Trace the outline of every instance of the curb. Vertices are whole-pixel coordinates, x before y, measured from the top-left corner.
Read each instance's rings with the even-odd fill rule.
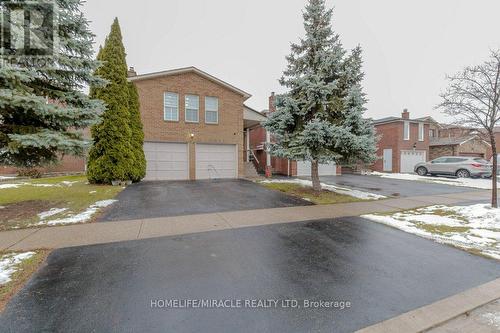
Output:
[[[424,332],[441,325],[453,319],[494,301],[500,298],[500,278],[487,283],[428,305],[376,324],[357,331],[355,333],[397,333],[404,332],[411,333]]]

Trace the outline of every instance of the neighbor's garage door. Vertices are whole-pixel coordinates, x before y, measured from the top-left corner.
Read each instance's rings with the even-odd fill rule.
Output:
[[[327,176],[336,175],[336,164],[333,162],[326,164],[320,164],[318,169],[320,177],[321,176]],[[311,162],[307,161],[297,161],[297,176],[311,176]]]
[[[189,178],[188,145],[185,143],[144,142],[144,148],[147,164],[147,168],[145,180],[186,180]]]
[[[209,179],[232,178],[238,178],[237,148],[236,145],[199,144],[198,144],[196,144],[196,179]]]
[[[421,162],[425,162],[426,160],[426,151],[421,151],[417,150],[415,151],[411,150],[413,151],[402,151],[401,154],[401,165],[400,172],[403,173],[413,173],[414,171],[414,166],[419,163]]]

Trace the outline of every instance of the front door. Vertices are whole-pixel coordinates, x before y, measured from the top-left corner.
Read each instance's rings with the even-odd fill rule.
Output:
[[[392,172],[392,149],[384,149],[383,154],[383,171],[388,172]]]

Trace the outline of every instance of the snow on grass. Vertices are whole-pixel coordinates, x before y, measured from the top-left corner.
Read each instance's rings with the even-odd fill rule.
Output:
[[[482,189],[492,189],[492,183],[491,179],[456,178],[442,178],[427,176],[420,176],[416,174],[389,173],[372,172],[368,174],[384,178],[405,180],[426,182],[452,186],[467,187]]]
[[[434,240],[438,242],[453,245],[468,250],[476,251],[490,257],[500,260],[500,208],[492,208],[488,205],[484,204],[476,204],[465,206],[451,206],[437,205],[388,215],[378,214],[364,215],[361,217],[377,222],[388,225],[413,234]]]
[[[367,200],[377,200],[386,198],[386,196],[376,194],[368,192],[364,192],[359,190],[340,187],[328,184],[321,183],[322,189],[326,190],[340,194],[346,195],[360,199]],[[265,180],[261,183],[289,183],[296,184],[307,187],[312,187],[312,180],[299,179],[295,178],[296,179],[285,179]]]
[[[84,211],[80,213],[76,214],[71,214],[65,217],[59,219],[51,220],[42,220],[36,225],[57,225],[70,224],[81,223],[89,221],[94,214],[100,209],[108,206],[116,202],[118,200],[104,200],[96,202],[89,207]]]
[[[2,255],[0,258],[0,285],[3,285],[11,281],[11,277],[17,270],[20,263],[25,260],[35,255],[35,252],[25,252],[23,253],[14,253]]]
[[[0,180],[5,180],[18,178],[15,176],[0,176]]]
[[[18,188],[18,187],[22,185],[23,184],[0,184],[0,189]]]
[[[497,328],[500,329],[500,313],[498,312],[489,312],[488,313],[484,313],[481,317],[488,322],[489,325]]]
[[[48,218],[49,217],[59,214],[69,209],[67,208],[52,208],[48,211],[37,214],[40,220],[44,220]]]

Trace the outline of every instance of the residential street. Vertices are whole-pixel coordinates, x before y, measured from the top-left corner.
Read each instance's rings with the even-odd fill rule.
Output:
[[[1,332],[70,331],[121,332],[125,331],[170,332],[257,332],[351,332],[500,277],[500,267],[496,261],[489,260],[359,218],[338,219],[273,225],[102,245],[61,249],[52,253],[45,266],[11,302],[0,318]],[[179,309],[151,308],[151,299],[281,299],[344,300],[353,303],[350,309]]]

